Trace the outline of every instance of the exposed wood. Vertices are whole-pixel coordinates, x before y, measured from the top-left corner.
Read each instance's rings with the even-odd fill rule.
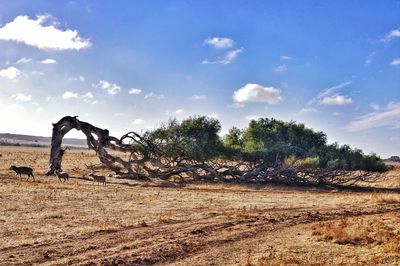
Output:
[[[180,180],[187,179],[196,181],[200,180],[218,182],[259,183],[266,183],[271,182],[289,184],[336,185],[347,184],[353,184],[359,181],[376,181],[382,174],[359,171],[351,171],[320,169],[301,169],[278,163],[273,164],[248,162],[235,162],[219,159],[199,162],[185,158],[169,157],[165,155],[170,147],[163,145],[167,141],[160,140],[154,141],[147,135],[142,136],[133,131],[124,135],[119,139],[109,135],[109,131],[94,126],[89,123],[81,121],[76,117],[66,116],[53,125],[53,131],[49,167],[47,175],[53,175],[55,170],[61,170],[62,159],[65,151],[61,146],[63,137],[73,128],[84,133],[87,139],[88,148],[95,150],[102,165],[87,166],[92,170],[106,168],[111,170],[121,177],[141,179],[154,178],[168,179],[176,177]],[[107,153],[107,149],[130,154],[129,159],[125,160],[114,154]]]

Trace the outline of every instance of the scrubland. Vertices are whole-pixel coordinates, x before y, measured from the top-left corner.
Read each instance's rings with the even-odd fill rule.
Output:
[[[397,163],[383,180],[371,186],[388,188],[386,192],[365,190],[354,191],[303,187],[268,186],[200,183],[180,184],[158,180],[138,181],[108,177],[106,187],[90,181],[85,164],[98,163],[95,152],[86,150],[68,150],[63,160],[63,170],[70,174],[70,181],[63,183],[53,176],[46,176],[49,148],[0,147],[0,265],[31,264],[58,265],[74,264],[87,265],[150,265],[154,264],[177,265],[382,265],[400,265],[400,195],[397,190],[400,186],[400,167]],[[12,164],[33,167],[36,180],[27,182],[25,176],[19,178],[8,168]]]

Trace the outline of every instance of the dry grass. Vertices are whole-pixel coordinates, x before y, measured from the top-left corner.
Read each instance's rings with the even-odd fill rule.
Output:
[[[400,194],[390,193],[376,193],[376,192],[371,194],[371,200],[379,203],[394,204],[400,203]]]
[[[394,162],[387,163],[392,169],[388,172],[384,174],[384,178],[375,184],[371,184],[378,187],[382,187],[399,188],[400,186],[400,163]]]
[[[54,264],[103,263],[106,258],[111,262],[115,258],[122,260],[118,264],[137,264],[174,263],[178,265],[204,265],[208,264],[229,265],[327,265],[353,264],[355,258],[364,252],[366,264],[374,262],[400,262],[400,258],[394,255],[399,252],[399,215],[378,216],[382,210],[400,210],[399,194],[390,193],[356,193],[336,191],[332,192],[316,189],[258,186],[245,186],[221,184],[188,184],[180,187],[157,179],[145,182],[108,178],[106,187],[94,185],[83,177],[89,172],[83,164],[99,163],[93,151],[66,151],[62,169],[71,175],[70,182],[62,183],[55,177],[44,176],[47,170],[49,150],[40,148],[0,147],[0,245],[0,265],[50,263]],[[24,165],[34,168],[36,182],[26,182],[24,178],[15,177],[13,172],[8,170],[9,164]],[[364,217],[363,211],[377,213],[365,218],[349,218],[353,216]],[[331,219],[332,221],[314,223],[320,219]],[[105,171],[99,174],[106,175],[110,173]]]
[[[330,241],[337,244],[344,245],[350,244],[351,245],[382,245],[384,251],[400,254],[400,214],[398,214],[393,216],[388,219],[369,219],[369,220],[349,218],[342,219],[338,221],[334,221],[324,222],[314,225],[312,235],[316,237],[317,240],[322,241]]]

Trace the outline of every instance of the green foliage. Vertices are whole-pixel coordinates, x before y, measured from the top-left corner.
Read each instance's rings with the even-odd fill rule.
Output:
[[[239,129],[235,127],[232,127],[229,131],[227,135],[224,136],[223,142],[226,147],[230,147],[234,150],[241,150],[243,146],[243,132]]]
[[[318,156],[318,151],[326,145],[326,135],[321,132],[315,132],[311,129],[305,128],[304,124],[297,124],[294,122],[285,122],[275,119],[261,118],[261,119],[251,121],[248,128],[244,129],[243,134],[243,151],[249,154],[249,157],[258,161],[270,162],[271,163],[284,161],[288,156],[293,155],[299,158]]]
[[[223,146],[218,133],[221,128],[221,126],[218,120],[202,116],[199,117],[195,117],[189,118],[181,122],[174,120],[150,133],[152,139],[157,143],[162,145],[167,156],[178,158],[185,158],[185,159],[202,161],[219,156],[223,151]]]
[[[296,159],[296,157],[294,156],[290,156],[285,162],[287,165],[302,168],[317,168],[320,166],[320,162],[319,157],[309,157],[302,159]]]
[[[382,172],[388,170],[387,166],[384,163],[379,157],[374,154],[368,155],[364,155],[360,149],[352,149],[347,145],[340,146],[336,143],[326,146],[321,154],[321,159],[320,163],[321,167],[332,169],[360,170]]]
[[[372,171],[383,172],[388,170],[388,168],[382,160],[375,154],[369,154],[371,155],[364,156],[364,165],[363,169],[367,170],[368,171]]]
[[[381,171],[386,171],[387,168],[382,160],[375,155],[364,155],[362,151],[358,149],[352,149],[347,145],[340,146],[336,143],[328,145],[325,133],[315,131],[295,122],[286,122],[274,119],[263,118],[256,120],[252,120],[247,128],[240,130],[233,127],[225,137],[224,144],[227,149],[235,151],[235,156],[247,161],[259,163],[261,162],[274,163],[295,160],[291,163],[298,167],[339,169],[354,170]]]
[[[286,122],[274,119],[263,118],[251,121],[248,127],[242,130],[234,127],[221,139],[218,134],[221,128],[220,121],[200,115],[199,117],[192,117],[181,122],[174,120],[149,133],[149,138],[162,147],[165,155],[174,158],[202,161],[223,157],[228,159],[246,161],[252,163],[281,163],[285,162],[296,167],[311,168],[320,168],[375,171],[383,171],[388,170],[381,159],[375,155],[364,155],[360,149],[352,149],[347,145],[340,146],[336,143],[328,145],[325,133],[315,131],[295,122]]]
[[[340,160],[338,159],[331,159],[333,160],[329,160],[326,165],[328,167],[326,168],[333,169],[339,169],[340,167]]]

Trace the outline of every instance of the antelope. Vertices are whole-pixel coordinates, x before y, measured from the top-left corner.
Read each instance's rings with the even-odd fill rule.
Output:
[[[8,169],[15,171],[16,173],[16,175],[22,176],[22,174],[26,174],[28,175],[27,182],[31,176],[35,182],[35,179],[33,173],[33,169],[29,167],[23,167],[25,166],[19,167],[13,165]]]
[[[55,170],[54,172],[57,177],[58,177],[61,182],[64,182],[69,181],[69,174],[65,172],[63,172],[59,170]]]
[[[100,183],[98,184],[102,183],[105,187],[106,183],[106,178],[105,176],[97,175],[96,175],[92,173],[88,175],[91,176],[93,179],[93,183],[96,182]]]

